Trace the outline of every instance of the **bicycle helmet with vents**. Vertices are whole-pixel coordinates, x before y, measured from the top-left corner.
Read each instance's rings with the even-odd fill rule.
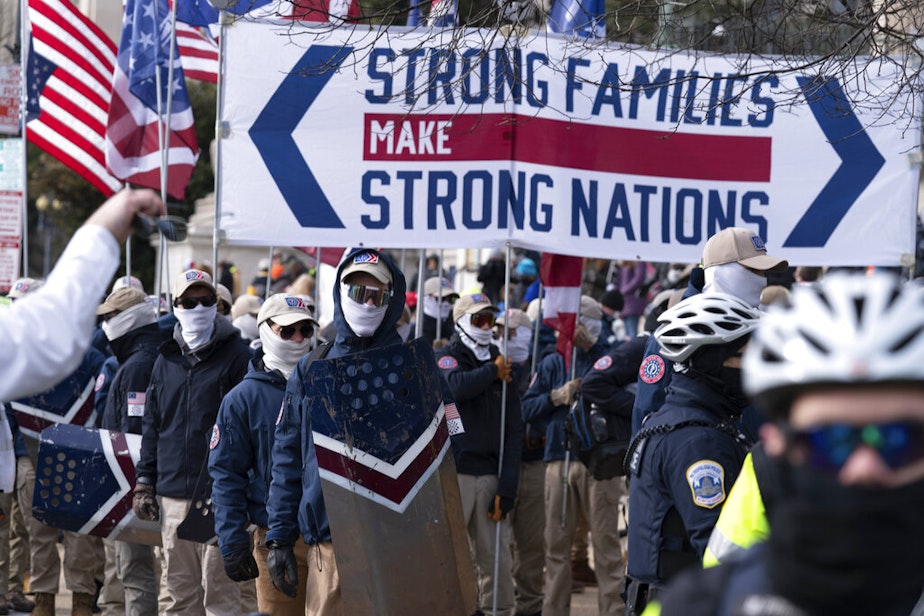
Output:
[[[701,347],[708,345],[721,345],[735,340],[751,332],[755,329],[760,318],[760,312],[734,296],[722,293],[703,293],[689,297],[664,312],[658,319],[661,324],[654,334],[661,347],[661,356],[674,362],[683,363]]]
[[[838,273],[829,275],[814,286],[799,286],[793,290],[791,307],[772,309],[765,315],[743,358],[743,379],[746,392],[769,413],[786,416],[793,398],[805,387],[902,383],[924,384],[924,289],[914,284],[903,284],[898,278],[888,274],[862,275]]]

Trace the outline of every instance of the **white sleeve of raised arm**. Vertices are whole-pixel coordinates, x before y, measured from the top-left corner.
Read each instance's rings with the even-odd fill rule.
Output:
[[[95,225],[84,225],[77,230],[44,285],[36,291],[14,302],[10,309],[0,314],[0,346],[8,351],[7,359],[0,368],[0,400],[13,400],[49,389],[76,369],[89,345],[96,318],[96,310],[119,264],[119,246],[114,236],[105,228]]]

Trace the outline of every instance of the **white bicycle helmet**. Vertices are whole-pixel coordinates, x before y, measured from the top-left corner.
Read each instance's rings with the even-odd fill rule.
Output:
[[[794,289],[791,307],[772,310],[765,315],[743,358],[743,381],[746,391],[771,413],[787,414],[793,396],[806,386],[913,382],[924,386],[924,289],[914,284],[903,285],[898,278],[888,274],[864,275],[837,273],[828,276],[814,286],[800,286]]]
[[[733,295],[721,293],[703,293],[687,298],[664,312],[658,319],[660,324],[654,335],[661,347],[661,355],[665,358],[678,363],[684,362],[700,347],[708,345],[721,345],[735,340],[749,333],[755,329],[760,318],[760,312]]]

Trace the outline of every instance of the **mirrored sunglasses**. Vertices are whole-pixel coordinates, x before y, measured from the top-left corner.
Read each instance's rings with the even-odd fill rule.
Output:
[[[886,464],[894,470],[924,458],[924,423],[912,421],[857,426],[844,424],[832,424],[808,430],[801,431],[790,428],[786,429],[787,443],[791,450],[801,455],[804,464],[816,470],[834,473],[838,473],[858,446],[865,445],[875,450]]]
[[[345,284],[347,297],[356,302],[361,304],[365,304],[371,300],[374,306],[379,307],[387,305],[390,299],[392,294],[390,290],[376,287],[363,285]]]
[[[496,317],[494,314],[486,313],[478,313],[471,315],[470,322],[474,327],[481,328],[487,325],[489,327],[494,327],[496,321]]]

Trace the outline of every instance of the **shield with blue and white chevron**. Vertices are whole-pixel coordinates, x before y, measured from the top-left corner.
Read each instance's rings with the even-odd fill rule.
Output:
[[[65,424],[56,424],[41,431],[36,470],[36,480],[32,506],[34,517],[46,525],[76,532],[112,539],[157,545],[161,543],[160,523],[139,520],[132,510],[132,500],[135,483],[135,467],[140,456],[141,436]]]
[[[432,350],[423,338],[346,356],[315,361],[308,368],[303,383],[306,395],[302,403],[310,414],[312,431],[341,584],[345,613],[420,613],[467,616],[475,610],[474,576],[453,458],[449,454],[450,436],[463,428],[453,402],[442,399],[449,391],[436,367]]]

